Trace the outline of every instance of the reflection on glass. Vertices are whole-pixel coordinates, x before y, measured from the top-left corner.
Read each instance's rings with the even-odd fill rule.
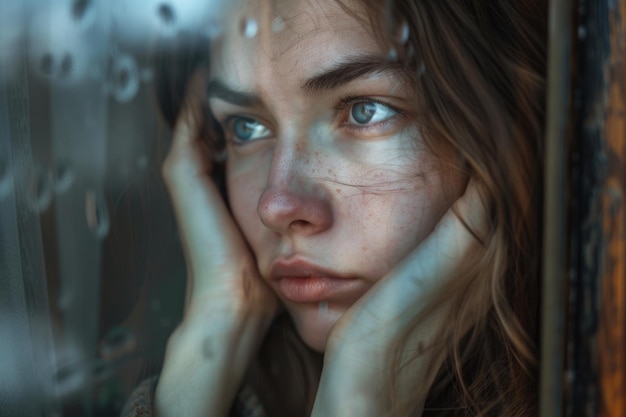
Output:
[[[521,2],[319,1],[72,0],[11,2],[0,0],[0,191],[2,243],[20,256],[0,256],[0,271],[11,289],[12,328],[0,321],[0,338],[19,329],[24,336],[15,342],[25,349],[0,349],[1,362],[10,360],[29,370],[29,381],[43,381],[28,392],[10,391],[15,415],[113,415],[138,412],[137,394],[160,416],[244,414],[251,408],[270,416],[385,416],[476,415],[486,412],[521,417],[536,415],[538,222],[545,51],[546,4]]]

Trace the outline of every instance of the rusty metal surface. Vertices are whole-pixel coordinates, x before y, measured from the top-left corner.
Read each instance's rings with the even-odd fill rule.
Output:
[[[579,1],[577,5],[576,27],[574,31],[576,63],[573,90],[574,117],[573,122],[575,126],[570,157],[572,193],[568,212],[570,233],[569,248],[568,305],[566,311],[567,333],[565,383],[564,392],[566,416],[577,416],[626,417],[625,399],[626,315],[625,267],[626,257],[626,211],[623,203],[626,172],[626,128],[624,112],[626,89],[624,19],[626,15],[626,0]]]
[[[603,123],[603,135],[605,140],[607,163],[602,193],[603,244],[601,271],[599,324],[598,329],[599,417],[626,417],[626,208],[624,202],[626,179],[626,36],[626,0],[608,2],[609,54],[604,66],[605,84],[605,106],[601,116]]]

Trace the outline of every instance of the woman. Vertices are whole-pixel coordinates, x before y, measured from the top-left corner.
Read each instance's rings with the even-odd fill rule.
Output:
[[[151,410],[158,416],[254,415],[281,416],[536,416],[537,297],[545,5],[538,1],[421,1],[271,0],[245,3],[212,46],[210,66],[197,71],[190,82],[163,172],[176,212],[189,271],[185,316],[169,341],[164,366],[152,399],[148,383],[127,406],[133,416]],[[214,162],[224,153],[225,200],[209,176],[221,168]],[[200,104],[208,99],[208,117],[203,117]]]

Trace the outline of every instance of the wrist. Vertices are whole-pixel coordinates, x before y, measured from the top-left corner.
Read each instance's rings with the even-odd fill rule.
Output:
[[[258,315],[232,314],[232,312],[214,311],[211,315],[202,317],[194,314],[187,314],[184,320],[171,336],[168,342],[163,370],[157,388],[155,400],[155,410],[162,416],[199,416],[210,415],[219,416],[226,415],[232,404],[253,356],[255,355],[271,321],[269,317]]]

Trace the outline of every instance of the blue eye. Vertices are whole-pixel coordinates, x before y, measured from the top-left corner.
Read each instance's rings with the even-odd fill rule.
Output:
[[[246,117],[233,117],[231,121],[231,127],[232,133],[236,141],[241,142],[247,142],[259,139],[267,138],[271,135],[271,131],[266,126],[254,119]]]
[[[365,125],[371,123],[375,123],[384,121],[398,114],[399,113],[388,106],[381,103],[371,101],[369,102],[359,102],[352,105],[349,116],[349,122],[356,125]]]

